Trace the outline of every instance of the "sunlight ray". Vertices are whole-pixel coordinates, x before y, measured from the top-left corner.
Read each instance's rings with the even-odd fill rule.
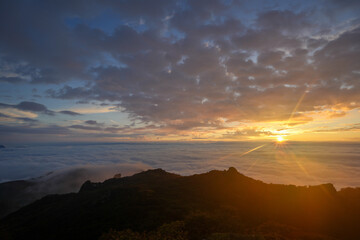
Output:
[[[266,145],[268,144],[264,144],[262,145],[261,145],[250,150],[240,155],[239,157],[241,157],[252,152],[265,146]],[[250,166],[250,167],[245,170],[244,173],[245,174],[254,166],[256,165],[259,159],[257,158]]]
[[[299,99],[292,112],[290,115],[290,116],[286,124],[288,125],[296,112],[297,112],[297,110],[302,102],[305,96],[308,91],[308,89],[306,89]]]
[[[239,157],[241,157],[252,152],[265,146],[266,145],[268,144],[264,144],[262,145],[261,145],[250,150],[240,155]]]

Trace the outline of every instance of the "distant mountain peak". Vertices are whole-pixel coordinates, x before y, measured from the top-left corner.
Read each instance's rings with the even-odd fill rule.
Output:
[[[99,185],[100,187],[100,183],[94,183],[89,180],[88,180],[84,183],[83,184],[80,189],[79,192],[90,191],[96,189]]]
[[[149,176],[166,177],[164,176],[173,177],[179,177],[181,176],[173,173],[170,173],[160,168],[156,169],[151,169],[132,175],[135,177]]]
[[[230,174],[239,174],[239,173],[236,168],[232,167],[228,167],[230,168],[226,171]]]

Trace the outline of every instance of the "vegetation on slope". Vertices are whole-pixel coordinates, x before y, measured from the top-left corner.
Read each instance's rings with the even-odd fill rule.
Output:
[[[25,239],[30,237],[36,239],[150,239],[187,239],[191,240],[204,239],[221,239],[225,240],[240,239],[360,239],[360,189],[346,189],[338,192],[331,184],[306,187],[300,187],[289,185],[267,184],[247,177],[239,173],[233,167],[226,171],[212,171],[207,173],[184,177],[166,172],[160,169],[146,171],[130,177],[110,179],[102,183],[85,182],[78,193],[47,196],[25,207],[1,220],[0,225],[0,239]]]

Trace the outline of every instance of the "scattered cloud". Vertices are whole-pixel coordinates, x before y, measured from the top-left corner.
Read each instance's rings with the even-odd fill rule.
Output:
[[[31,126],[33,125],[24,125],[18,126],[20,125],[14,126],[0,125],[0,131],[5,134],[14,135],[18,134],[21,135],[28,134],[39,135],[37,134],[44,135],[61,135],[69,133],[68,129],[64,127],[57,126],[35,127]]]
[[[16,117],[5,114],[4,114],[0,112],[0,119],[3,121],[14,121],[27,122],[34,123],[38,121],[38,120],[32,118],[24,117]]]
[[[37,103],[33,102],[23,101],[18,104],[14,105],[2,103],[0,103],[0,108],[14,108],[19,110],[33,112],[38,113],[42,113],[44,114],[53,116],[54,114],[54,112],[50,110],[49,110],[42,104]]]
[[[4,109],[10,108],[19,110],[23,111],[28,112],[40,113],[52,116],[54,116],[56,113],[57,112],[48,109],[45,105],[34,102],[23,101],[18,104],[12,105],[14,104],[10,104],[0,103],[0,108],[6,108]],[[58,111],[57,113],[66,114],[64,115],[77,116],[82,114],[73,111],[65,110],[61,110],[63,111]]]
[[[315,130],[315,132],[339,132],[356,131],[360,131],[360,123],[356,123],[358,124],[348,124],[348,125],[344,127],[334,128],[328,128],[327,126],[327,128]]]
[[[92,125],[98,125],[97,121],[93,120],[88,120],[84,122],[87,124]]]
[[[247,139],[250,137],[260,137],[269,136],[273,136],[277,135],[273,133],[273,132],[259,128],[253,127],[246,127],[248,128],[243,128],[240,130],[230,131],[224,134],[223,135],[222,137],[226,139],[239,139],[237,140]]]
[[[72,111],[66,110],[61,111],[57,112],[59,113],[72,116],[77,116],[82,115],[82,114]]]

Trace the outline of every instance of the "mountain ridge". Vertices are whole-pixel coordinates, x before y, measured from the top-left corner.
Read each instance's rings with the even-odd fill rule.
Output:
[[[242,227],[236,226],[227,220],[220,221],[217,225],[222,225],[225,221],[229,231],[234,232],[248,231],[270,221],[275,223],[282,224],[297,228],[301,232],[307,232],[326,235],[330,238],[349,239],[360,237],[360,232],[357,225],[360,220],[360,189],[350,189],[337,191],[332,184],[323,184],[315,186],[297,186],[291,185],[269,184],[248,177],[240,173],[234,167],[224,171],[214,170],[206,173],[189,176],[182,176],[167,172],[161,169],[148,170],[128,177],[112,178],[100,183],[85,182],[78,193],[73,193],[61,195],[49,195],[28,205],[0,220],[0,239],[22,239],[30,234],[38,239],[98,239],[103,233],[113,229],[123,230],[128,229],[139,232],[145,232],[152,231],[164,224],[176,221],[188,221],[189,216],[200,213],[217,218],[231,219]]]

